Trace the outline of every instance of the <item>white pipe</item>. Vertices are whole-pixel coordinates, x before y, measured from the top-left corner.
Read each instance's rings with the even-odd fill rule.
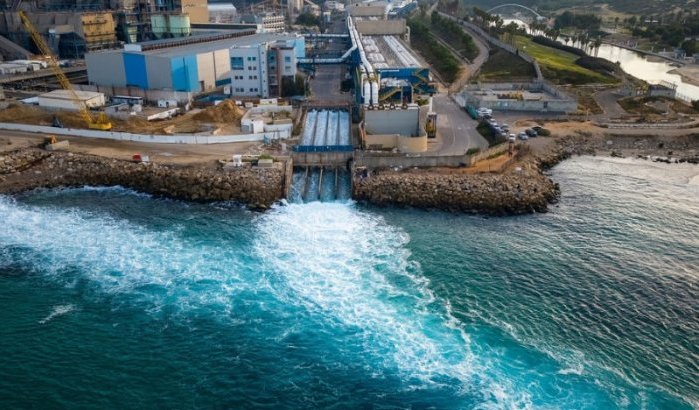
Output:
[[[376,105],[380,104],[379,103],[379,86],[378,79],[375,78],[373,82],[372,80],[372,103]]]
[[[363,94],[362,92],[363,100],[363,104],[366,106],[371,104],[371,85],[370,81],[366,80],[365,76],[363,75],[362,74],[363,82]]]

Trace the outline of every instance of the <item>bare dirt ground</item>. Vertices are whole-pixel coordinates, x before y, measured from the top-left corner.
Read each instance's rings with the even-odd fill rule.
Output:
[[[187,165],[199,165],[208,164],[215,165],[216,161],[223,159],[230,160],[233,154],[248,154],[253,155],[272,151],[274,154],[274,147],[266,147],[261,143],[256,142],[203,145],[179,144],[157,144],[122,141],[92,139],[79,137],[61,137],[60,140],[67,140],[71,143],[67,151],[95,155],[110,158],[129,160],[135,154],[148,155],[151,161],[164,164]],[[0,131],[0,152],[42,144],[44,136],[35,134]]]
[[[240,120],[245,112],[228,99],[218,105],[197,110],[165,120],[150,121],[138,116],[132,116],[127,119],[110,117],[114,131],[128,132],[146,134],[160,134],[164,135],[178,133],[190,133],[209,132],[219,128],[219,133],[234,134],[240,132]],[[11,104],[6,108],[0,111],[0,122],[20,123],[50,126],[55,115],[64,126],[70,128],[87,128],[82,117],[75,112],[67,111],[50,111],[34,106],[19,104]]]
[[[690,64],[670,71],[670,73],[677,74],[681,76],[684,81],[695,86],[699,86],[699,64]]]

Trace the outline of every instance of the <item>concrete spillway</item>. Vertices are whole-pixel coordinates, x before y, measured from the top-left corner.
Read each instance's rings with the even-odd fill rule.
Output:
[[[293,203],[305,203],[319,201],[323,202],[346,201],[351,198],[351,181],[349,171],[341,167],[296,167],[292,179],[292,185],[288,200]]]
[[[350,133],[350,120],[348,111],[336,110],[308,110],[304,124],[304,129],[299,146],[329,147],[346,146],[351,146]]]
[[[314,162],[300,162],[301,166],[296,166],[292,178],[288,201],[294,203],[299,203],[319,201],[325,202],[338,201],[345,201],[351,199],[351,181],[350,174],[346,167],[351,156],[334,162],[328,162],[328,156],[349,153],[353,150],[350,135],[350,119],[348,111],[322,109],[324,110],[309,110],[306,115],[303,132],[299,146],[294,148],[298,152],[309,152],[313,155],[321,157],[322,161]],[[295,158],[294,164],[299,164]]]

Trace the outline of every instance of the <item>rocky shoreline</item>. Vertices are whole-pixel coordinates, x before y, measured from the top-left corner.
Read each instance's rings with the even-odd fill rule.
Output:
[[[122,186],[153,195],[196,201],[235,201],[254,209],[266,209],[283,197],[284,172],[283,167],[261,168],[247,166],[225,170],[205,167],[164,165],[152,163],[138,163],[90,155],[67,152],[49,152],[35,148],[30,148],[0,153],[0,194],[14,194],[37,188],[48,188],[86,186]]]
[[[607,155],[617,157],[631,156],[662,162],[685,162],[699,164],[699,135],[669,138],[653,136],[595,136],[583,134],[553,139],[540,151],[519,156],[503,173],[446,174],[424,169],[412,170],[373,169],[366,172],[355,172],[353,178],[353,198],[359,201],[382,206],[397,206],[494,215],[508,215],[547,211],[549,205],[556,202],[560,195],[560,187],[544,172],[572,155]],[[34,147],[0,153],[0,194],[14,194],[33,189],[84,186],[121,186],[154,195],[194,201],[235,201],[253,209],[264,210],[284,198],[285,170],[279,162],[273,168],[243,167],[226,169],[210,166],[184,166],[134,162],[71,152],[49,152]]]
[[[655,136],[602,136],[578,135],[553,140],[540,152],[528,155],[517,161],[502,173],[460,174],[445,175],[424,170],[370,170],[365,174],[355,174],[353,184],[353,197],[357,200],[381,206],[391,205],[458,212],[479,213],[494,215],[508,215],[547,211],[549,205],[559,201],[560,187],[544,172],[574,155],[608,155],[614,157],[632,156],[658,162],[699,164],[699,135],[691,135],[669,139]]]

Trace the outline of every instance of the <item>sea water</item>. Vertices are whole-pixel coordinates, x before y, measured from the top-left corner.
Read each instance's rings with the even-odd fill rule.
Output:
[[[4,408],[279,408],[612,409],[689,409],[699,407],[697,374],[699,329],[699,167],[584,157],[563,162],[552,173],[563,189],[561,202],[546,214],[499,218],[364,206],[344,201],[279,206],[266,213],[253,213],[230,203],[196,204],[155,198],[119,188],[89,188],[36,191],[16,197],[0,197],[0,406]]]

